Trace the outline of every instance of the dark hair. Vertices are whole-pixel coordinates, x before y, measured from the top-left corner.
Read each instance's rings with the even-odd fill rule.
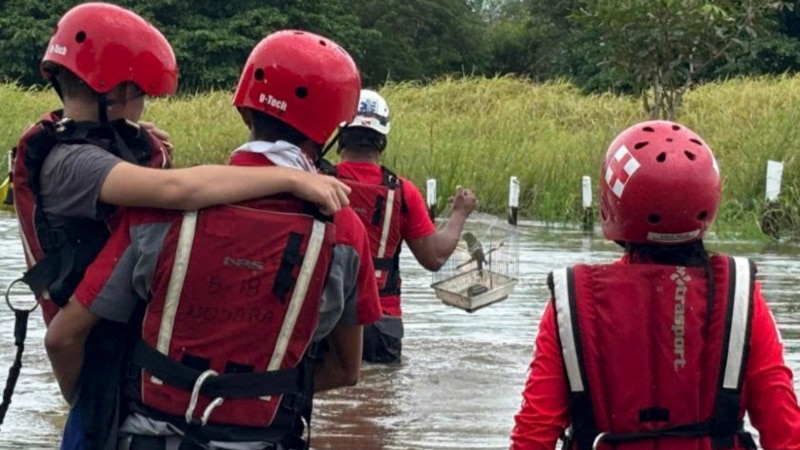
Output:
[[[346,127],[341,132],[339,143],[339,152],[343,149],[354,150],[362,150],[382,152],[386,148],[387,144],[386,136],[374,130],[364,127],[356,126],[358,127]]]
[[[80,97],[89,98],[96,97],[98,94],[79,78],[75,73],[64,67],[53,63],[45,64],[45,71],[50,75],[50,81],[52,85],[60,95],[69,98],[75,98]]]
[[[702,241],[702,239],[688,244],[668,245],[640,244],[619,242],[624,248],[631,261],[635,263],[649,263],[690,267],[703,267],[707,281],[707,302],[706,319],[704,325],[704,335],[707,335],[712,313],[716,293],[714,275],[711,265],[711,258]]]
[[[671,245],[637,244],[638,243],[621,243],[633,262],[639,262],[692,267],[704,266],[709,263],[710,257],[704,246],[701,240],[685,244]]]
[[[311,140],[306,135],[290,125],[272,116],[257,110],[251,108],[251,124],[254,137],[261,140],[272,141],[282,140],[293,144],[299,147],[306,141]]]

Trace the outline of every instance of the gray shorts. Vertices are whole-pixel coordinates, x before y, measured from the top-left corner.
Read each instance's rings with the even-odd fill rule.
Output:
[[[404,333],[402,318],[384,315],[378,322],[365,326],[363,334],[363,345],[362,360],[374,363],[399,363],[401,360],[402,340]]]

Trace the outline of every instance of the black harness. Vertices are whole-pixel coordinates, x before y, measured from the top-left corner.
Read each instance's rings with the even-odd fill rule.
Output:
[[[34,220],[37,237],[45,256],[24,274],[23,280],[39,298],[46,289],[52,302],[62,308],[76,288],[89,264],[95,259],[110,235],[104,220],[79,219],[71,220],[65,226],[52,226],[44,211],[40,187],[41,170],[45,160],[55,146],[59,144],[90,144],[104,149],[130,163],[145,166],[151,161],[153,150],[149,136],[136,125],[123,120],[102,124],[94,122],[77,122],[67,119],[56,123],[45,121],[39,122],[43,130],[27,139],[23,163],[29,174],[30,186],[36,206]],[[114,206],[99,203],[98,210],[103,219],[113,214]]]

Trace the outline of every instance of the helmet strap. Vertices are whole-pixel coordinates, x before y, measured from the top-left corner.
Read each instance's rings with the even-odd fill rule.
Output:
[[[104,124],[108,124],[108,117],[107,110],[110,104],[105,94],[98,94],[98,119],[99,123]]]
[[[324,146],[322,150],[319,154],[318,160],[315,162],[318,168],[325,156],[331,149],[335,145],[340,141],[341,135],[346,123],[341,123],[337,128],[336,132],[331,140]]]

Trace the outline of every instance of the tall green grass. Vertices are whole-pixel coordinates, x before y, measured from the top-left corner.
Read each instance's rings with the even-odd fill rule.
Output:
[[[532,83],[518,78],[489,78],[444,79],[430,84],[388,84],[381,91],[391,106],[394,120],[384,163],[422,187],[426,178],[437,178],[442,201],[459,185],[474,187],[484,211],[495,213],[505,211],[509,176],[519,176],[521,183],[521,216],[547,221],[580,221],[580,176],[591,175],[596,193],[600,174],[600,162],[609,142],[624,128],[646,118],[640,103],[633,98],[608,94],[586,96],[567,82]],[[800,77],[773,77],[706,84],[687,93],[679,121],[699,132],[713,148],[722,168],[724,192],[723,205],[716,229],[757,233],[759,213],[763,207],[766,160],[784,160],[784,208],[796,211],[800,193],[800,107]],[[178,165],[225,161],[230,151],[245,140],[248,133],[230,102],[230,92],[216,92],[149,102],[144,117],[169,131],[175,144]],[[5,107],[0,109],[0,148],[10,148],[21,130],[41,113],[59,105],[54,93],[25,90],[11,85],[0,85],[0,101]],[[796,229],[800,219],[791,217]]]

